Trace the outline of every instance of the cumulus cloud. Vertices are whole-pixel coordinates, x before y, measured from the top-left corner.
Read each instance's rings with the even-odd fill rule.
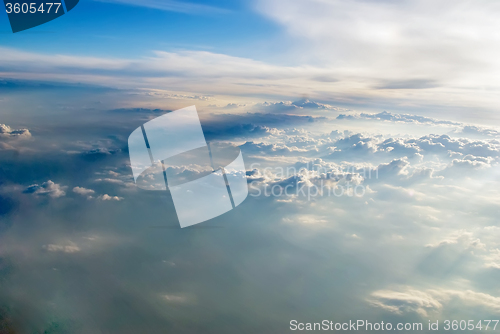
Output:
[[[27,138],[31,137],[31,132],[27,129],[12,129],[11,127],[4,124],[0,124],[0,138]]]
[[[93,148],[87,151],[83,152],[80,152],[86,155],[108,155],[116,153],[116,152],[120,150],[115,150],[103,147],[98,147],[100,148]]]
[[[496,248],[495,249],[491,249],[487,255],[483,256],[483,259],[485,263],[485,267],[490,268],[500,269],[500,249]]]
[[[427,311],[435,311],[442,308],[442,304],[435,298],[431,294],[413,289],[407,289],[403,291],[381,290],[373,292],[368,300],[368,302],[372,305],[397,314],[402,314],[405,312],[415,312],[423,316],[427,316]]]
[[[241,146],[245,151],[251,153],[255,154],[278,155],[286,155],[288,156],[293,154],[298,156],[303,155],[307,156],[316,153],[309,150],[301,148],[294,146],[289,146],[285,144],[273,144],[261,143],[247,142]]]
[[[108,178],[104,178],[104,179],[99,178],[94,180],[96,182],[102,182],[115,184],[120,185],[124,184],[124,181],[119,179]]]
[[[338,107],[333,106],[328,104],[321,103],[307,99],[302,99],[293,102],[291,101],[267,102],[255,105],[254,109],[261,111],[272,112],[288,112],[293,113],[299,111],[305,112],[306,111],[310,112],[316,110],[345,111],[346,109]]]
[[[303,185],[309,187],[320,186],[322,181],[327,181],[334,185],[340,180],[347,181],[354,185],[362,183],[369,185],[378,184],[391,193],[404,186],[420,184],[435,184],[446,179],[461,179],[473,176],[472,172],[488,169],[494,165],[500,152],[500,146],[493,141],[479,140],[464,138],[452,138],[447,135],[436,134],[417,137],[405,136],[405,138],[389,136],[333,131],[328,135],[313,135],[308,131],[294,129],[281,131],[276,137],[262,138],[262,142],[255,141],[247,142],[241,146],[242,151],[251,157],[268,163],[285,164],[297,171],[304,167],[310,170],[316,169],[317,173],[306,175],[295,173],[285,175],[275,167],[272,171],[253,166],[247,173],[248,178],[254,185],[286,187],[290,185],[296,187]],[[410,197],[421,199],[426,195],[412,189]],[[387,183],[393,187],[387,188]],[[367,172],[371,175],[367,178]]]
[[[110,139],[102,139],[92,142],[88,142],[78,141],[73,143],[69,143],[69,149],[65,152],[71,154],[80,154],[90,159],[102,158],[109,155],[113,155],[117,154],[121,152],[121,148],[117,147],[116,140]]]
[[[89,196],[95,193],[95,191],[94,190],[81,187],[74,187],[73,190],[74,193],[85,196]]]
[[[31,185],[24,190],[24,193],[32,194],[37,195],[46,195],[55,198],[62,197],[66,195],[65,191],[66,187],[49,180],[40,185],[36,184]]]
[[[271,135],[278,135],[282,132],[276,128],[262,125],[247,123],[243,123],[245,124],[227,125],[223,127],[215,125],[210,125],[206,126],[205,135],[209,138],[234,138],[232,139],[243,137],[247,138],[250,137],[263,137]]]
[[[485,249],[485,244],[481,242],[479,238],[475,237],[473,233],[469,231],[465,230],[460,230],[454,232],[446,238],[436,243],[425,245],[428,247],[433,248],[440,247],[452,244],[459,244],[459,243],[463,245],[465,249]]]
[[[466,136],[471,136],[469,135],[477,136],[498,137],[500,137],[500,132],[494,129],[486,128],[473,125],[465,125],[459,133],[460,133]]]
[[[384,121],[401,122],[414,123],[425,124],[448,125],[461,125],[461,123],[457,122],[442,120],[438,120],[433,118],[415,115],[407,114],[394,114],[386,111],[382,111],[384,112],[373,114],[362,113],[360,114],[350,114],[352,115],[341,114],[336,118],[340,120],[345,119],[358,119],[377,120]]]
[[[496,297],[488,294],[469,290],[456,290],[444,288],[440,288],[424,290],[420,290],[409,287],[405,287],[397,290],[379,290],[372,293],[367,301],[372,305],[393,313],[400,314],[411,312],[415,312],[423,316],[427,316],[431,313],[437,312],[457,300],[461,303],[470,306],[479,306],[484,307],[493,312],[498,312],[500,309],[500,297]]]
[[[98,196],[98,199],[104,201],[120,201],[124,199],[121,197],[115,196],[111,196],[107,194],[106,194]]]
[[[316,117],[266,113],[239,113],[239,107],[234,112],[207,116],[208,126],[223,144],[240,147],[245,159],[250,185],[276,187],[276,193],[287,188],[291,196],[250,196],[234,210],[199,227],[238,226],[244,247],[234,247],[234,240],[227,233],[195,232],[199,248],[178,240],[178,233],[139,232],[144,226],[135,224],[145,217],[153,225],[170,224],[162,227],[177,227],[176,214],[168,192],[136,191],[125,150],[91,159],[86,155],[52,155],[50,163],[78,168],[79,173],[68,172],[58,178],[93,188],[71,187],[73,196],[94,196],[92,201],[32,201],[35,212],[18,211],[6,219],[15,223],[16,233],[0,234],[3,254],[21,264],[15,273],[25,273],[42,266],[55,269],[40,272],[45,283],[40,287],[30,275],[17,275],[10,286],[0,290],[3,299],[24,309],[40,310],[40,323],[53,316],[70,314],[80,328],[93,333],[92,324],[119,332],[136,332],[144,328],[145,318],[152,331],[185,322],[165,316],[165,307],[183,307],[189,315],[197,310],[193,303],[210,312],[198,324],[204,324],[229,306],[235,311],[231,316],[253,324],[256,319],[268,319],[267,307],[286,320],[298,307],[307,316],[327,316],[355,310],[367,319],[383,311],[397,314],[405,320],[450,310],[484,307],[495,310],[497,301],[485,282],[495,282],[494,272],[499,268],[497,218],[499,196],[496,172],[500,144],[492,137],[470,138],[464,133],[445,134],[438,131],[449,126],[433,126],[425,120],[388,120],[379,128],[381,119],[366,118],[371,126],[343,128],[348,122]],[[116,142],[75,143],[80,153],[99,147],[126,147],[126,136],[145,119],[164,112],[146,109],[128,110],[118,125],[110,124],[102,138],[116,132]],[[342,197],[322,195],[307,199],[307,191],[323,184],[333,187],[360,185],[366,190],[362,196],[352,196],[352,190]],[[4,291],[28,291],[30,295],[39,296],[41,291],[51,294],[65,288],[61,301],[44,317],[47,299],[20,298],[14,294],[4,297]],[[204,166],[186,164],[166,167],[168,172],[186,178],[194,178],[207,171]],[[476,174],[469,183],[462,173],[443,173],[448,167],[458,168],[459,164],[473,164],[484,174],[484,183]],[[238,308],[245,293],[256,295],[252,309],[263,311],[248,318],[248,313]],[[16,184],[30,184],[11,179],[11,184],[1,184],[0,192],[9,192],[23,200],[28,198],[17,194],[24,189]],[[47,180],[46,185],[32,185],[26,193],[49,195],[58,186]],[[313,287],[305,307],[299,302],[290,304],[290,300],[303,301],[304,293],[291,287],[305,285]],[[101,298],[97,304],[87,288],[76,291],[72,288],[84,279]],[[102,238],[103,218],[112,224],[116,239]],[[377,286],[382,282],[391,288],[377,287],[371,295],[359,286]],[[115,307],[116,297],[134,307],[130,310]],[[54,272],[71,285],[51,284]],[[412,286],[436,286],[432,289],[391,286],[404,281]],[[277,299],[269,291],[289,293],[287,300]],[[213,302],[228,289],[236,293],[226,295],[224,303]],[[449,282],[463,278],[462,287],[453,288]],[[416,131],[399,135],[401,124]],[[10,177],[9,171],[1,169],[1,179]],[[19,164],[20,174],[25,177],[24,169],[33,168]],[[165,250],[165,242],[180,251]],[[125,319],[126,323],[114,324],[113,319]],[[294,191],[304,186],[305,196]],[[48,168],[39,168],[36,173],[45,174]],[[43,226],[39,233],[31,233],[37,226]],[[94,280],[87,280],[82,272],[93,276]],[[257,288],[249,292],[247,284],[252,284]],[[366,298],[375,309],[365,307]],[[315,297],[318,290],[324,298],[319,300]],[[340,299],[347,301],[340,307],[336,303]],[[50,165],[46,158],[39,166]],[[36,226],[28,225],[35,216]],[[480,296],[479,285],[487,294]],[[221,269],[227,279],[220,280]],[[139,289],[121,289],[133,285]],[[317,303],[323,307],[308,307]],[[476,302],[481,298],[489,303]]]

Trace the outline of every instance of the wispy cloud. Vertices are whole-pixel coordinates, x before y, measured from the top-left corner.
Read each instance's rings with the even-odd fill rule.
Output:
[[[143,0],[139,1],[131,0],[96,0],[94,1],[113,3],[133,6],[137,6],[151,8],[166,11],[170,11],[188,14],[220,14],[229,12],[229,10],[212,6],[201,4],[171,0]]]
[[[306,95],[315,99],[352,106],[369,104],[373,106],[390,104],[394,108],[409,106],[424,108],[435,106],[457,108],[472,107],[493,111],[497,104],[490,94],[500,89],[499,83],[491,82],[489,90],[479,94],[477,86],[461,87],[444,82],[455,77],[441,76],[438,81],[442,83],[440,87],[407,87],[403,89],[379,89],[378,83],[395,73],[381,70],[376,66],[366,72],[353,71],[350,66],[318,65],[280,65],[248,58],[204,51],[180,51],[176,52],[154,51],[148,56],[129,59],[56,54],[52,55],[28,52],[10,48],[0,48],[0,75],[5,78],[27,79],[85,83],[103,85],[116,88],[137,89],[164,89],[171,90],[173,86],[177,92],[190,92],[199,95],[274,96],[280,99],[285,96],[294,97]],[[319,75],[339,78],[334,82],[317,81]],[[400,71],[396,76],[407,75]]]
[[[444,95],[460,97],[460,107],[476,107],[487,100],[493,102],[499,90],[497,78],[500,72],[500,54],[497,18],[500,12],[498,1],[484,0],[472,2],[464,0],[450,2],[445,0],[405,1],[373,1],[311,0],[258,0],[255,7],[260,13],[281,25],[294,41],[294,49],[287,54],[288,58],[300,59],[310,64],[321,64],[326,68],[330,66],[339,70],[340,76],[334,76],[345,85],[356,85],[365,96],[366,86],[371,84],[373,89],[384,89],[392,92],[393,101],[408,97],[405,92],[411,92],[428,101],[440,95],[440,100],[445,103]],[[370,94],[379,95],[372,90]],[[468,95],[466,99],[458,96]],[[418,94],[417,90],[426,91]]]

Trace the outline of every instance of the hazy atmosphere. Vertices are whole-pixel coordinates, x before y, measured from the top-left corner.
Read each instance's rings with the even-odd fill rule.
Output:
[[[420,332],[431,332],[427,324],[438,321],[441,333],[446,320],[474,320],[473,332],[484,332],[475,326],[481,320],[496,320],[500,311],[500,168],[500,116],[498,109],[500,62],[499,1],[382,1],[298,0],[235,1],[83,0],[70,13],[40,26],[13,34],[6,14],[0,14],[0,333],[290,333],[292,319],[300,323],[357,321],[424,324]],[[195,105],[209,145],[238,146],[244,158],[249,194],[244,202],[229,212],[195,226],[180,228],[170,191],[148,191],[136,187],[129,158],[128,137],[137,127],[168,112]],[[203,166],[191,163],[166,170],[192,180],[207,172]]]

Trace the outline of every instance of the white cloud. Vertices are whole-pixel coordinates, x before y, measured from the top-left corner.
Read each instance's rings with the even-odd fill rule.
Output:
[[[95,191],[94,190],[81,187],[74,187],[73,190],[74,193],[84,196],[89,196],[95,193]]]
[[[24,193],[29,193],[37,195],[47,195],[54,198],[62,197],[66,195],[65,190],[67,188],[66,186],[62,186],[50,180],[49,180],[40,185],[36,184],[34,184],[28,187],[24,190]]]
[[[465,249],[470,249],[474,248],[479,249],[485,249],[486,245],[482,243],[480,239],[474,236],[472,232],[465,230],[459,230],[454,232],[446,238],[436,243],[426,245],[426,247],[435,248],[447,245],[454,244],[459,244],[459,243],[463,245]]]
[[[27,138],[31,137],[31,132],[27,129],[12,129],[11,127],[4,124],[0,124],[0,138]]]
[[[102,182],[115,184],[119,184],[121,185],[125,183],[123,180],[117,179],[107,178],[103,178],[105,179],[95,179],[95,182]]]
[[[120,4],[134,6],[144,7],[156,9],[166,11],[170,11],[183,13],[190,14],[207,14],[226,13],[229,11],[224,9],[202,4],[192,3],[183,1],[167,0],[143,0],[139,1],[129,0],[94,0],[96,1]]]
[[[401,314],[409,312],[415,312],[423,316],[428,316],[428,312],[436,312],[442,310],[444,307],[452,304],[458,299],[461,304],[469,306],[479,306],[484,307],[494,312],[500,311],[500,297],[496,297],[488,294],[465,289],[456,290],[444,288],[429,289],[423,291],[408,287],[404,287],[397,290],[379,290],[372,293],[367,301],[372,305],[397,314]]]
[[[460,174],[437,177],[433,176],[458,161],[495,166],[500,146],[494,139],[477,140],[439,134],[419,135],[403,134],[393,127],[385,133],[377,133],[379,125],[392,126],[402,118],[409,120],[405,125],[434,133],[438,128],[426,120],[414,121],[413,115],[395,116],[382,124],[379,119],[366,119],[373,124],[364,129],[344,132],[340,127],[347,122],[339,121],[285,123],[283,115],[245,115],[260,122],[248,122],[248,118],[238,118],[241,122],[226,127],[226,140],[241,144],[247,133],[255,133],[254,141],[241,146],[248,168],[255,160],[262,164],[248,173],[250,180],[265,185],[316,185],[333,175],[332,184],[347,182],[366,185],[364,197],[317,197],[309,200],[291,190],[291,195],[268,199],[263,195],[258,198],[250,198],[240,206],[242,222],[253,221],[248,227],[274,233],[275,239],[285,244],[272,246],[265,253],[270,259],[273,273],[293,274],[299,266],[311,274],[299,278],[322,286],[317,277],[331,277],[340,282],[323,291],[330,296],[351,296],[354,301],[349,307],[358,307],[357,301],[368,296],[359,294],[359,286],[373,286],[381,282],[419,284],[445,282],[433,289],[407,288],[385,288],[374,292],[368,298],[370,304],[380,309],[407,317],[406,312],[427,315],[444,314],[448,309],[455,310],[463,304],[465,309],[476,306],[498,310],[498,299],[492,295],[450,287],[448,283],[457,276],[472,280],[469,286],[481,287],[481,279],[500,266],[497,237],[493,235],[497,221],[499,188],[494,168],[484,168],[486,182],[481,185],[476,177],[472,185]],[[96,206],[89,217],[89,231],[74,245],[63,242],[54,242],[44,247],[47,252],[73,253],[90,251],[97,256],[104,251],[111,255],[116,244],[92,230],[101,217],[99,210],[103,201],[117,207],[151,202],[139,194],[130,193],[132,201],[114,202],[123,198],[106,194],[92,193],[90,188],[74,187],[73,192],[84,195],[95,194],[96,200],[85,204]],[[115,164],[89,176],[100,180],[99,187],[119,188],[121,196],[121,181],[130,182],[130,166],[124,165],[124,156]],[[185,303],[194,299],[176,291],[158,291],[158,286],[143,284],[146,290],[140,292],[140,297],[155,298],[161,307]],[[170,259],[178,265],[166,267],[159,256],[147,265],[154,273],[159,267],[166,276],[198,265],[182,255]],[[174,172],[188,176],[199,175],[200,166],[178,166]],[[370,179],[363,174],[363,168],[378,166],[378,179]],[[57,210],[66,204],[75,205],[74,201],[60,201],[43,205],[57,205]],[[351,267],[370,275],[344,275]],[[288,166],[302,173],[297,176],[286,175]],[[137,244],[136,236],[124,234],[133,244]],[[150,254],[150,248],[140,248],[138,254]],[[53,217],[49,217],[44,228],[50,234],[49,225]],[[215,249],[228,246],[216,240]],[[381,311],[368,309],[367,316]],[[336,261],[329,261],[323,254],[328,254]],[[289,275],[292,285],[296,283],[293,275]],[[280,175],[278,166],[286,170]],[[118,215],[127,211],[115,210]],[[224,115],[225,120],[235,115]],[[257,246],[254,251],[263,253]],[[38,239],[35,249],[40,249]],[[128,219],[122,215],[116,219]],[[152,246],[145,241],[144,247]]]
[[[419,105],[417,99],[410,98],[412,94],[427,102],[440,100],[443,105],[448,103],[444,96],[453,96],[460,107],[493,106],[500,87],[497,79],[500,72],[500,37],[495,32],[500,28],[497,18],[500,13],[500,8],[496,0],[484,0],[472,2],[464,0],[450,2],[445,0],[373,1],[312,0],[259,0],[256,6],[258,11],[284,27],[287,33],[295,37],[296,53],[287,58],[307,59],[309,63],[321,63],[327,69],[333,70],[333,77],[344,85],[343,92],[349,91],[354,99],[354,91],[372,98],[379,94],[388,97],[397,103],[412,100]]]
[[[427,311],[435,311],[442,308],[442,304],[435,298],[431,294],[413,289],[409,288],[403,291],[381,290],[373,292],[368,300],[370,304],[376,307],[379,307],[390,312],[398,314],[402,314],[405,312],[415,312],[423,316],[427,316]]]
[[[484,262],[485,260],[485,267],[490,268],[500,269],[500,249],[496,248],[497,249],[491,249],[488,255],[483,256]]]
[[[203,51],[181,51],[175,52],[151,51],[145,56],[136,59],[95,57],[64,54],[40,54],[8,48],[0,48],[0,62],[10,69],[2,74],[8,78],[87,83],[127,89],[140,89],[141,94],[149,90],[156,91],[176,89],[171,98],[179,98],[173,95],[199,96],[242,96],[255,95],[296,97],[305,95],[326,101],[334,101],[353,106],[363,101],[375,106],[379,103],[400,106],[421,106],[426,109],[430,105],[483,108],[493,110],[496,104],[496,92],[499,88],[494,72],[500,72],[488,65],[482,67],[476,64],[477,70],[464,73],[457,71],[458,64],[450,65],[448,57],[445,65],[439,66],[430,61],[423,61],[411,66],[405,63],[392,68],[395,61],[383,56],[377,58],[389,62],[378,66],[368,59],[365,66],[349,61],[331,64],[313,61],[305,62],[293,62],[288,66],[278,65],[259,60]],[[411,82],[403,89],[381,89],[378,85],[385,80],[399,81],[401,77],[408,78],[430,75],[432,80],[439,83],[438,87],[417,87]],[[282,108],[288,109],[313,108],[333,112],[341,110],[328,104],[315,105],[309,104],[293,105],[283,102]],[[335,81],[316,80],[325,76],[336,77]],[[345,29],[337,27],[336,35],[343,36]],[[283,5],[287,12],[289,7],[294,7],[298,0],[294,0],[291,6]],[[406,59],[409,55],[395,55],[396,59]],[[486,84],[490,89],[478,91],[475,87],[484,87]],[[462,69],[473,66],[469,64],[462,64]],[[474,75],[485,79],[470,79]],[[269,106],[280,110],[279,105]],[[398,46],[395,50],[407,50]],[[364,49],[363,55],[371,54]],[[169,97],[159,94],[158,98]],[[421,71],[418,66],[425,66]],[[385,83],[389,88],[392,83]]]
[[[375,307],[379,307],[393,313],[400,314],[411,312],[415,312],[423,316],[428,316],[428,312],[438,312],[458,299],[459,302],[468,306],[482,306],[494,312],[500,311],[500,297],[496,297],[488,294],[465,289],[457,290],[442,288],[430,289],[422,291],[409,287],[404,287],[397,290],[379,290],[372,293],[368,299],[368,302]]]
[[[115,196],[111,196],[107,194],[106,194],[98,196],[98,199],[104,201],[120,201],[124,199],[121,197]]]
[[[311,227],[315,226],[316,227],[325,226],[330,222],[324,217],[320,217],[313,215],[294,215],[296,216],[282,218],[283,223],[288,224],[298,224],[307,226]]]
[[[266,102],[257,104],[252,108],[259,111],[274,112],[299,113],[309,113],[314,110],[335,111],[346,111],[346,109],[337,107],[327,104],[320,103],[306,99],[301,99],[303,100],[293,101]]]
[[[423,124],[450,125],[461,125],[461,123],[457,122],[442,120],[438,120],[433,118],[416,115],[406,114],[396,114],[385,111],[374,114],[370,114],[366,113],[345,115],[346,114],[340,114],[336,119],[360,119],[377,120],[384,121],[401,122],[405,122]]]

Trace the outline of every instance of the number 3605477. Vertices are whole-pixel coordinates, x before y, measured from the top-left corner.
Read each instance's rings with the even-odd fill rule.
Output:
[[[58,13],[59,9],[60,9],[61,3],[41,3],[39,6],[35,3],[6,3],[6,11],[8,14],[13,13],[22,13],[26,14],[31,13],[31,14],[38,13],[49,13],[53,12]]]

